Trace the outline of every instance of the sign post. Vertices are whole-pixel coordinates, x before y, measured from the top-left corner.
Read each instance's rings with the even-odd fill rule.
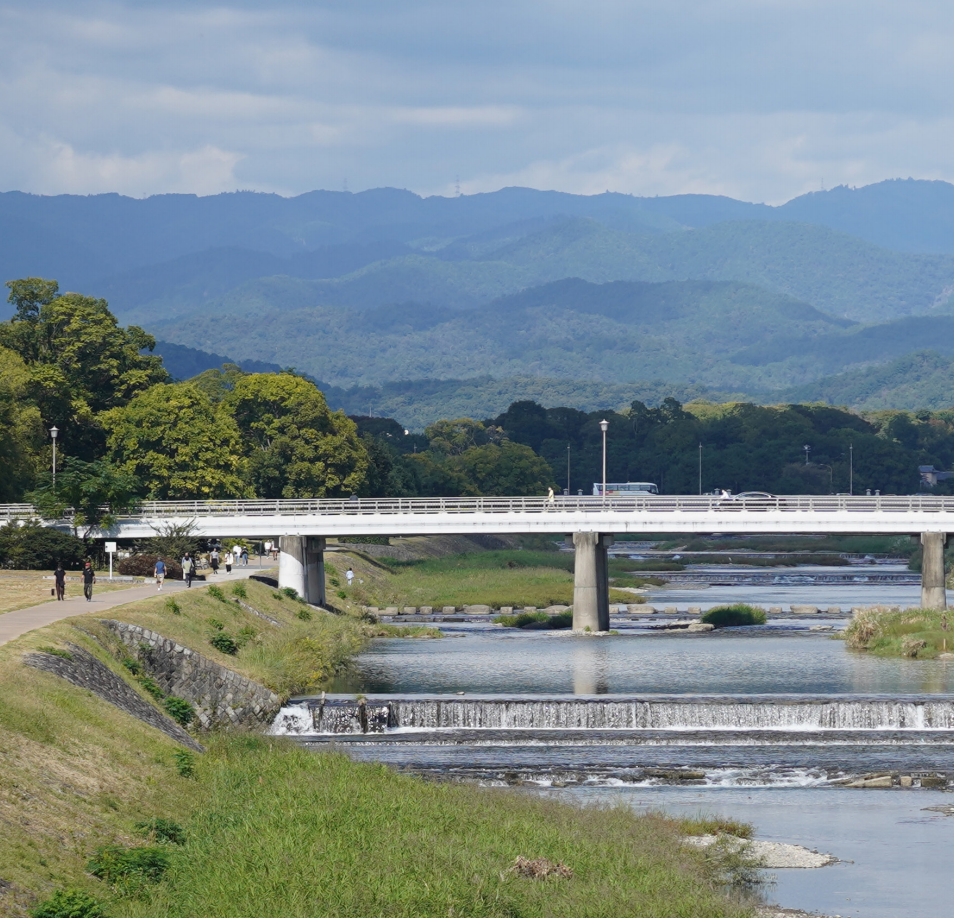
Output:
[[[112,581],[113,575],[113,555],[117,550],[117,543],[108,541],[105,544],[105,550],[109,556],[109,580]]]

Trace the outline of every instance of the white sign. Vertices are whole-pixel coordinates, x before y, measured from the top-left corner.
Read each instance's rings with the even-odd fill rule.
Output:
[[[105,544],[105,549],[106,553],[115,553],[117,550],[117,543],[108,541]]]

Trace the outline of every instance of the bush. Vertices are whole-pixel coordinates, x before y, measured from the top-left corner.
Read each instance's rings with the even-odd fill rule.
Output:
[[[71,890],[57,890],[51,898],[31,909],[30,914],[33,918],[107,918],[107,914],[97,900],[83,892]]]
[[[20,527],[11,521],[0,529],[0,562],[18,569],[53,569],[60,560],[67,569],[82,567],[87,551],[83,539],[32,522]]]
[[[237,642],[240,648],[243,647],[251,641],[258,637],[259,632],[253,625],[245,625],[239,631],[237,637]]]
[[[736,605],[716,607],[708,611],[701,616],[701,622],[712,624],[715,628],[743,626],[757,624],[766,624],[766,614],[762,609],[744,604],[734,604]]]
[[[310,609],[303,607],[297,611],[296,615],[300,620],[304,621],[308,621],[312,620],[312,614]]]
[[[852,649],[868,651],[883,656],[898,656],[921,659],[929,659],[943,652],[954,650],[954,638],[948,611],[916,609],[896,611],[875,607],[863,611],[851,621],[845,631],[845,643]]]
[[[173,751],[173,758],[177,772],[180,776],[188,778],[194,777],[195,771],[195,759],[194,755],[191,751],[183,749]]]
[[[138,661],[131,658],[124,658],[121,662],[124,667],[134,676],[139,676],[142,672],[142,666]]]
[[[212,646],[221,652],[228,655],[233,655],[237,654],[239,647],[234,638],[224,632],[220,631],[215,633],[210,637],[209,642]]]
[[[176,696],[169,696],[163,700],[163,707],[172,719],[184,727],[188,727],[195,718],[196,714],[194,706],[186,700]]]
[[[141,879],[157,882],[169,867],[169,855],[163,848],[151,846],[128,848],[115,845],[107,845],[97,849],[87,865],[88,872],[98,878],[110,883],[116,883],[126,879]]]
[[[224,630],[224,623],[221,621],[212,617],[207,619],[207,622],[212,629],[218,631]]]
[[[177,615],[181,614],[181,608],[174,598],[170,597],[166,601],[165,605],[167,610],[173,614]]]
[[[181,825],[174,821],[160,817],[136,823],[134,828],[147,838],[152,838],[158,841],[179,845],[185,844],[185,832]]]
[[[221,588],[216,585],[212,585],[207,588],[208,595],[220,601],[225,602],[226,598],[224,593]]]
[[[160,556],[155,554],[141,553],[120,560],[116,567],[117,573],[126,576],[140,576],[146,578],[153,578],[156,561],[160,560]],[[178,560],[174,560],[167,557],[162,557],[166,567],[166,578],[182,579],[182,568]]]
[[[231,593],[236,597],[240,599],[247,599],[247,592],[246,585],[241,582],[235,582],[231,588]]]
[[[294,588],[288,587],[284,587],[279,591],[285,596],[294,600],[300,600],[300,597],[298,593]]]
[[[512,627],[544,630],[572,628],[572,612],[561,613],[556,615],[551,615],[543,611],[536,612],[524,612],[513,615],[499,615],[492,620],[507,627]]]
[[[158,684],[152,678],[147,675],[142,675],[138,677],[140,683],[146,692],[147,692],[154,698],[161,701],[165,696],[165,694]]]

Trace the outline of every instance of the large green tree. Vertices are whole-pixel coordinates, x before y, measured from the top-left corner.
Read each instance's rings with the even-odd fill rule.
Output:
[[[0,324],[0,344],[16,352],[27,366],[30,397],[39,409],[45,426],[56,425],[60,431],[60,444],[64,453],[90,461],[102,454],[105,438],[99,419],[101,413],[128,403],[136,394],[168,378],[160,357],[141,353],[154,349],[155,339],[138,327],[121,328],[105,301],[73,293],[60,294],[57,281],[29,278],[7,282],[15,314],[9,322]]]
[[[470,448],[450,463],[467,478],[469,485],[468,490],[470,494],[497,496],[543,496],[554,483],[553,471],[545,460],[535,454],[530,447],[509,441],[498,444],[487,444]]]
[[[291,373],[275,374],[250,374],[237,379],[221,405],[233,415],[242,437],[247,465],[247,481],[257,496],[280,498],[346,496],[363,490],[369,466],[368,450],[359,436],[356,425],[341,412],[330,412],[323,394],[309,381]]]
[[[8,502],[19,500],[25,490],[32,482],[37,462],[45,447],[44,431],[39,411],[29,400],[29,372],[23,360],[11,350],[0,346],[0,501]]]
[[[213,404],[207,395],[190,383],[158,384],[135,396],[126,406],[112,409],[101,416],[107,436],[110,461],[118,468],[138,478],[142,484],[144,496],[151,499],[204,499],[252,496],[245,479],[245,466],[240,433],[231,414],[220,405]]]

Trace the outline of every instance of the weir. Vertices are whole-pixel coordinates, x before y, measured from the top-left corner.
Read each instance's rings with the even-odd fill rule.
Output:
[[[440,730],[668,730],[886,731],[954,730],[954,695],[906,696],[796,696],[792,695],[698,696],[582,697],[564,696],[454,698],[438,696],[412,697],[371,696],[366,699],[334,697],[323,700],[303,700],[284,706],[272,725],[272,733],[283,735],[382,733],[393,730],[435,731]]]

